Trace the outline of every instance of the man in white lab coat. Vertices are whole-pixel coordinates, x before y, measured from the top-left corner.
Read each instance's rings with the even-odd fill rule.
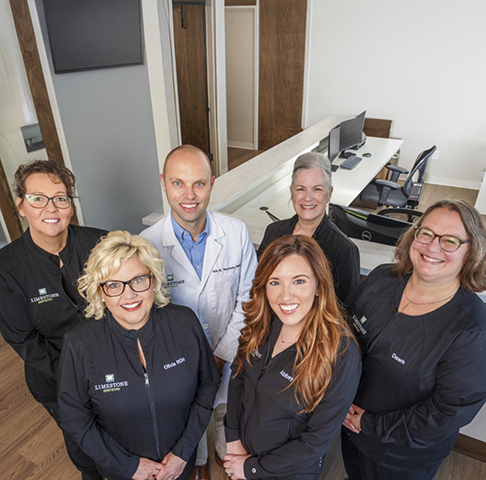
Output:
[[[241,304],[247,300],[257,264],[255,250],[246,226],[239,220],[207,210],[214,181],[208,157],[198,147],[183,145],[170,152],[165,161],[161,182],[171,208],[170,212],[154,225],[143,231],[141,235],[151,241],[158,250],[166,264],[166,273],[172,302],[190,307],[197,315],[213,350],[215,360],[223,379],[215,402],[216,438],[216,459],[223,459],[225,452],[225,444],[222,418],[224,414],[229,376],[229,367],[236,353],[240,331],[244,324],[244,316]],[[208,479],[206,439],[204,435],[198,449],[198,457],[193,477],[197,480]]]

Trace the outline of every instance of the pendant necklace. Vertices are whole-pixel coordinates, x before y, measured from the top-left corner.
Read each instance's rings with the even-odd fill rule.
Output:
[[[280,345],[287,344],[291,344],[296,342],[294,342],[284,341],[283,338],[282,332],[280,332],[281,342],[280,340]]]
[[[422,302],[424,303],[415,302],[409,299],[406,292],[406,288],[405,287],[404,292],[405,297],[408,302],[401,310],[403,312],[410,304],[419,305],[430,305],[440,303],[450,299],[454,296],[457,290],[451,295],[443,299],[431,302]]]

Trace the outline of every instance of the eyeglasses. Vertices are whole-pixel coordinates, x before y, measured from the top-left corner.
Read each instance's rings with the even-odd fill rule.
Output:
[[[439,239],[439,245],[441,249],[447,252],[453,252],[460,248],[461,244],[468,243],[472,242],[469,240],[464,241],[450,235],[437,235],[432,231],[426,228],[415,226],[415,239],[418,243],[426,245],[432,243],[436,237]]]
[[[65,209],[69,208],[72,202],[73,197],[66,195],[59,195],[52,197],[42,195],[34,194],[26,194],[25,197],[31,207],[40,209],[46,207],[51,199],[54,206],[59,209]]]
[[[116,297],[122,295],[124,292],[127,284],[134,292],[139,293],[143,292],[149,289],[151,285],[152,274],[148,274],[144,275],[135,277],[128,281],[109,281],[101,283],[100,282],[100,286],[107,297]]]

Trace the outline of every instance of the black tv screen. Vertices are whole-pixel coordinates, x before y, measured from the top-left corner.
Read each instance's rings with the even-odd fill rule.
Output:
[[[50,46],[53,59],[55,73],[63,73],[75,71],[143,64],[141,12],[140,0],[43,0]]]

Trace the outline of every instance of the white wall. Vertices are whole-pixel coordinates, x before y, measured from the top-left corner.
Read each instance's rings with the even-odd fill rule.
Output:
[[[435,143],[440,151],[440,159],[429,162],[426,181],[478,189],[486,163],[486,32],[484,25],[486,14],[486,2],[479,0],[460,2],[449,0],[367,0],[309,0],[311,9],[307,95],[305,109],[304,128],[332,114],[353,116],[366,109],[368,117],[394,119],[392,135],[405,139],[399,164],[409,168],[419,152]]]
[[[256,149],[255,126],[255,93],[256,88],[255,81],[255,51],[256,7],[225,7],[226,71],[227,126],[228,146],[252,149]]]
[[[17,167],[21,164],[34,159],[46,159],[47,155],[45,149],[30,153],[27,152],[21,133],[20,126],[37,122],[36,116],[20,49],[17,40],[13,19],[8,0],[0,0],[0,157],[10,184]]]

